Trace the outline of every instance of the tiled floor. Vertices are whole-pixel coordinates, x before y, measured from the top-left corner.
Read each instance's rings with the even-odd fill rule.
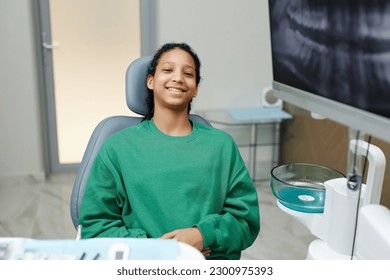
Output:
[[[24,237],[42,239],[62,239],[75,238],[75,231],[70,218],[69,209],[69,200],[72,186],[75,174],[60,174],[52,177],[43,182],[36,181],[31,177],[0,179],[0,237]]]
[[[75,239],[76,232],[71,221],[69,209],[69,200],[75,174],[59,174],[49,178],[44,182],[39,182],[30,177],[18,178],[0,178],[0,237],[24,237],[40,239]],[[258,186],[261,216],[261,231],[254,244],[243,252],[242,259],[279,260],[305,259],[308,245],[314,238],[306,229],[278,208],[274,197],[270,191],[268,184],[264,182]]]

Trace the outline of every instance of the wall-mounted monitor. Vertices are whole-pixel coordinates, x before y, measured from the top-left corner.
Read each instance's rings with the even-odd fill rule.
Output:
[[[275,95],[287,102],[383,140],[390,143],[390,1],[385,0],[269,0],[273,73],[273,87]]]

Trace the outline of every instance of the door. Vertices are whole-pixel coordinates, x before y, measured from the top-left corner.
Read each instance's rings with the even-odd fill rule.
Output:
[[[96,125],[104,118],[114,115],[135,115],[126,107],[124,78],[126,69],[130,62],[141,55],[150,54],[150,50],[154,47],[151,37],[154,28],[153,23],[150,19],[154,8],[153,2],[137,0],[65,0],[39,0],[41,46],[42,50],[42,65],[44,80],[44,101],[46,114],[47,154],[47,172],[75,171],[80,163],[88,141]],[[141,35],[147,32],[147,37]]]

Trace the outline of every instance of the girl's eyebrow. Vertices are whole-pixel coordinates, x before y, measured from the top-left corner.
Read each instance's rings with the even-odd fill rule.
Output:
[[[167,65],[165,64],[171,65],[172,63],[173,62],[169,62],[165,61],[167,62],[162,62],[161,65]]]
[[[195,70],[195,67],[191,65],[187,64],[186,63],[185,67],[190,68]]]
[[[161,62],[161,65],[167,65],[165,64],[170,65],[174,65],[175,63],[176,62],[166,61],[165,62]],[[195,70],[195,67],[189,64],[184,64],[184,68],[190,68]]]

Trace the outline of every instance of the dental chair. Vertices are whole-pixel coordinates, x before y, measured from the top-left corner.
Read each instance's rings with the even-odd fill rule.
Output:
[[[78,170],[73,187],[70,202],[70,211],[73,224],[77,229],[78,224],[80,207],[84,193],[84,189],[88,178],[91,166],[100,148],[106,139],[111,135],[123,129],[137,124],[141,122],[143,117],[119,116],[111,116],[101,121],[94,130],[89,141]],[[152,58],[153,57],[140,57],[131,63],[127,69],[125,78],[126,88],[125,87],[127,105],[130,110],[142,116],[144,116],[147,112],[146,97],[148,93],[146,85],[147,71],[148,65]],[[209,122],[200,116],[193,114],[189,114],[189,120],[211,126]]]

